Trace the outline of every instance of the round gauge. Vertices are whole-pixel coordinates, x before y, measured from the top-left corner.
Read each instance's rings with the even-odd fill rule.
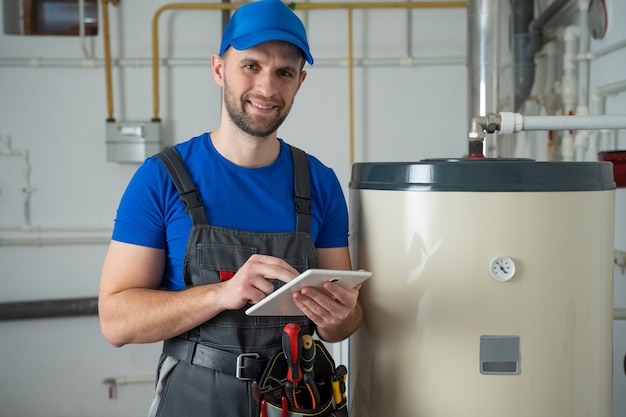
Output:
[[[514,275],[516,269],[514,261],[508,256],[498,256],[491,261],[489,265],[489,272],[493,278],[499,281],[507,281],[511,279]]]

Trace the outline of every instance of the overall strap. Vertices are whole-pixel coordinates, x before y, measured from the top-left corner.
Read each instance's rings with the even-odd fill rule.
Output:
[[[309,163],[308,158],[305,152],[297,148],[290,145],[294,169],[294,182],[295,194],[294,199],[297,217],[297,231],[309,233],[310,229],[311,215],[311,197],[310,180]]]
[[[179,154],[174,147],[170,147],[155,155],[162,161],[171,177],[179,193],[179,197],[184,203],[192,219],[192,224],[206,224],[208,223],[200,197],[199,193],[189,176],[182,160]],[[294,169],[294,200],[297,218],[297,231],[309,233],[311,217],[311,198],[309,164],[307,154],[303,151],[290,145]]]
[[[178,151],[172,145],[156,155],[164,164],[178,191],[179,197],[184,203],[194,225],[199,224],[208,224],[203,205],[198,191],[188,175],[187,171]]]

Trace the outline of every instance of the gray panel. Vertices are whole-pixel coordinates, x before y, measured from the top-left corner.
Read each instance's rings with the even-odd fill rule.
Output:
[[[506,336],[484,335],[480,337],[480,349],[479,368],[481,374],[490,375],[516,375],[520,374],[520,336]]]

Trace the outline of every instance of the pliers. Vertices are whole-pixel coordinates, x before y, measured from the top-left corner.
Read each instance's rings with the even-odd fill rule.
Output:
[[[287,417],[288,413],[288,402],[286,397],[282,395],[281,400],[282,403],[281,408],[282,406],[281,413],[281,417]],[[267,410],[267,402],[264,398],[261,402],[261,417],[268,417]]]

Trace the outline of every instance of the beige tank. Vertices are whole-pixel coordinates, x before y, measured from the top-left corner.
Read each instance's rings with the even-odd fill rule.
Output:
[[[612,400],[612,340],[614,184],[610,165],[603,163],[542,163],[525,160],[485,160],[430,161],[408,164],[354,164],[350,187],[351,245],[354,265],[374,272],[360,292],[365,314],[364,326],[350,339],[350,370],[349,379],[351,416],[362,417],[610,417]]]

